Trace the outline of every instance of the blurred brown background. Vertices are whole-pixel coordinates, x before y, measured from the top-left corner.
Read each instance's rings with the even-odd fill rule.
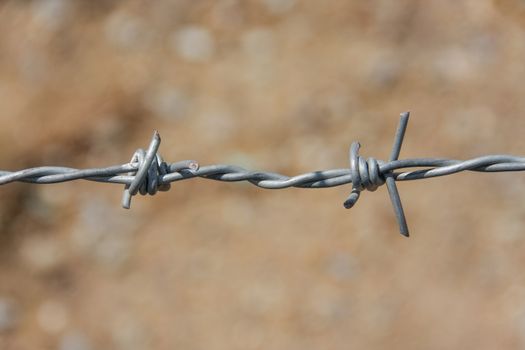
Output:
[[[131,211],[120,209],[121,187],[80,181],[54,185],[11,184],[0,188],[0,349],[114,349],[525,349],[525,234],[525,178],[519,174],[466,174],[399,185],[413,237],[400,237],[385,188],[366,194],[350,212],[341,207],[351,186],[320,190],[291,189],[270,192],[247,184],[226,184],[198,179],[174,184],[170,192],[151,197],[135,197]],[[288,174],[348,166],[347,148],[354,139],[363,143],[362,154],[387,159],[400,111],[413,111],[401,157],[443,156],[462,159],[490,153],[525,154],[525,3],[517,0],[423,1],[300,1],[296,0],[142,1],[94,1],[41,0],[0,2],[0,168],[12,170],[41,165],[96,167],[127,162],[137,147],[146,147],[155,128],[163,138],[160,152],[166,160],[196,159],[202,164],[227,163]]]

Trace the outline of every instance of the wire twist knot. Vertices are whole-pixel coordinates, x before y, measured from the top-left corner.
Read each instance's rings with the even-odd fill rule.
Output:
[[[136,172],[130,172],[129,175],[134,176],[132,182],[126,186],[123,194],[122,205],[125,208],[130,209],[131,201],[132,196],[138,193],[142,195],[152,195],[156,194],[158,190],[162,191],[166,191],[170,189],[170,184],[161,182],[161,176],[169,173],[169,168],[162,158],[157,152],[160,144],[160,137],[159,132],[155,131],[148,150],[138,149],[133,155],[129,164],[137,168]]]
[[[144,175],[140,180],[138,187],[138,190],[134,190],[135,193],[131,193],[132,195],[138,193],[145,195],[147,194],[152,195],[156,194],[158,190],[163,191],[168,191],[171,187],[169,183],[161,183],[161,176],[168,173],[168,165],[164,162],[162,157],[159,154],[155,154],[151,162],[146,163],[146,152],[142,149],[137,149],[129,163],[137,166],[137,169],[146,168],[147,170]]]
[[[364,190],[374,191],[385,183],[385,178],[380,169],[380,165],[385,163],[383,161],[379,161],[372,157],[369,157],[366,161],[363,157],[359,156],[360,142],[353,142],[350,148],[350,170],[352,181],[352,191],[349,197],[344,203],[345,208],[349,209],[349,208],[353,207],[359,198],[360,192]]]
[[[370,191],[374,191],[379,187],[385,183],[385,179],[379,167],[383,162],[371,157],[366,160],[358,154],[360,146],[360,142],[353,142],[350,149],[350,168],[352,175],[352,181],[354,189],[361,191],[365,189]]]

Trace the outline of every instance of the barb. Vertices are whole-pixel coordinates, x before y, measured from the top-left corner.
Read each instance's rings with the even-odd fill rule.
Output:
[[[348,209],[355,205],[363,190],[374,191],[379,187],[386,183],[389,194],[401,234],[408,237],[409,232],[396,183],[396,181],[416,180],[448,175],[464,171],[491,172],[525,171],[525,157],[506,155],[489,155],[467,160],[459,160],[440,158],[422,158],[398,159],[409,118],[409,111],[401,114],[391,153],[387,162],[370,158],[366,160],[359,155],[360,144],[356,141],[351,144],[349,155],[350,164],[349,168],[334,169],[311,172],[291,177],[271,172],[250,171],[234,165],[215,165],[199,166],[198,161],[186,160],[174,163],[166,163],[157,152],[161,141],[159,134],[156,130],[147,151],[139,149],[135,152],[129,163],[102,168],[80,169],[65,167],[47,166],[31,168],[18,171],[0,171],[0,185],[4,185],[15,181],[40,184],[50,184],[82,179],[92,181],[121,184],[125,185],[122,202],[123,208],[130,209],[132,196],[138,193],[154,195],[158,191],[168,191],[171,183],[196,177],[227,182],[247,181],[259,187],[267,189],[281,189],[290,187],[309,188],[324,188],[352,184],[351,192],[343,206]],[[399,171],[409,168],[420,168],[415,170]]]

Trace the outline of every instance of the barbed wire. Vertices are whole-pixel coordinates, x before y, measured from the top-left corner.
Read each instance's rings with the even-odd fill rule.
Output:
[[[351,193],[343,204],[348,209],[354,206],[363,190],[374,191],[379,187],[386,184],[401,234],[408,237],[409,232],[402,204],[395,181],[416,180],[448,175],[464,171],[495,172],[525,171],[525,157],[506,155],[488,155],[466,160],[459,160],[440,158],[422,158],[398,159],[409,118],[409,111],[400,114],[400,119],[389,160],[385,162],[371,157],[366,160],[359,155],[360,142],[353,142],[350,147],[349,155],[350,167],[310,172],[291,177],[273,172],[247,170],[241,167],[232,165],[212,165],[200,166],[198,162],[193,160],[186,160],[174,163],[166,163],[157,152],[161,141],[159,134],[156,130],[147,150],[139,149],[133,155],[129,163],[102,168],[80,169],[66,167],[46,166],[25,169],[17,171],[0,171],[0,186],[17,181],[40,184],[50,184],[82,179],[99,182],[125,184],[122,202],[123,208],[130,209],[132,196],[138,193],[153,195],[159,191],[169,191],[171,183],[196,177],[227,182],[247,181],[259,187],[267,189],[281,189],[290,187],[309,188],[324,188],[352,184]],[[406,168],[423,168],[402,172],[395,172]]]

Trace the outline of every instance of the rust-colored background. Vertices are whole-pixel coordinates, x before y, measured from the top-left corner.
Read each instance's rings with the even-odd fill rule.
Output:
[[[175,183],[170,192],[151,197],[135,197],[131,211],[120,209],[121,186],[82,182],[51,185],[11,184],[0,188],[0,349],[116,349],[525,349],[525,177],[520,174],[465,174],[399,185],[413,237],[400,237],[385,188],[366,194],[350,212],[341,207],[351,186],[320,190],[290,189],[271,192],[248,185],[197,180]],[[256,0],[184,1],[41,1],[3,1],[0,5],[0,169],[17,169],[46,164],[79,167],[98,167],[127,162],[136,148],[147,146],[154,128],[159,130],[163,139],[160,152],[168,162],[196,158],[201,164],[229,163],[288,174],[348,166],[347,150],[352,140],[362,141],[362,154],[387,159],[399,113],[411,109],[412,116],[401,157],[437,157],[468,158],[491,153],[525,154],[525,5],[519,0],[494,1],[337,1]]]

